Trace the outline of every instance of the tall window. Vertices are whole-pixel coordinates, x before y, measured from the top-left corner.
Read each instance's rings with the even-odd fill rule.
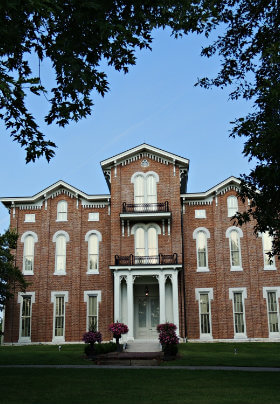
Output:
[[[101,300],[101,291],[84,291],[84,301],[87,305],[87,323],[86,327],[87,331],[94,330],[98,330],[98,306]]]
[[[57,205],[57,221],[67,221],[67,209],[68,205],[66,201],[62,200],[63,201],[59,201]]]
[[[246,336],[245,312],[244,301],[244,299],[248,297],[247,296],[246,288],[230,288],[229,290],[229,294],[230,298],[233,302],[233,310],[234,330],[234,334],[237,338]]]
[[[23,273],[26,275],[33,275],[34,273],[34,248],[35,244],[38,240],[36,233],[30,231],[25,233],[21,236],[21,240],[24,244],[23,255]]]
[[[51,292],[51,300],[54,305],[53,320],[53,342],[64,342],[65,340],[65,305],[68,301],[68,292],[62,291],[64,292]]]
[[[91,230],[85,235],[85,240],[88,244],[88,260],[87,273],[98,273],[99,267],[99,242],[102,241],[102,237],[101,233],[96,230]]]
[[[275,269],[275,259],[274,257],[270,257],[269,253],[271,253],[272,249],[272,237],[268,234],[270,233],[266,232],[262,234],[263,253],[264,261],[264,269]]]
[[[267,301],[267,305],[268,325],[269,335],[273,337],[274,336],[280,337],[280,328],[279,323],[280,319],[279,310],[279,302],[278,304],[280,293],[280,287],[264,287],[263,290],[263,296]]]
[[[31,342],[31,330],[32,310],[32,305],[35,301],[35,292],[30,292],[25,294],[20,292],[18,295],[18,303],[20,303],[20,313],[19,342]]]
[[[55,242],[55,274],[58,275],[65,275],[66,273],[66,244],[69,240],[69,234],[63,231],[57,231],[53,237],[53,242]]]
[[[228,217],[232,217],[233,216],[237,213],[238,209],[238,201],[236,196],[229,196],[227,199]]]
[[[132,233],[135,237],[135,263],[143,264],[148,263],[152,264],[157,263],[158,259],[158,234],[160,234],[160,229],[157,224],[149,225],[140,224],[132,227]]]
[[[200,338],[203,339],[212,339],[211,320],[211,310],[210,303],[213,298],[213,290],[212,288],[206,289],[197,288],[195,291],[196,295],[196,299],[199,303],[199,314],[200,334]]]
[[[242,230],[236,227],[229,227],[231,228],[227,229],[226,235],[229,239],[230,254],[230,258],[231,270],[234,271],[238,271],[242,270],[241,254],[240,239],[243,235]]]
[[[196,239],[196,244],[197,266],[197,270],[200,271],[209,271],[208,264],[208,255],[207,242],[207,238],[210,238],[210,234],[208,230],[209,229],[204,228],[200,227],[202,228],[197,228],[193,233],[193,238]]]
[[[148,204],[151,206],[146,206],[146,209],[151,210],[156,210],[157,196],[157,182],[160,180],[157,174],[153,172],[149,172],[145,173],[136,173],[132,176],[131,181],[134,185],[134,203],[139,206],[135,206],[135,211],[143,209],[143,207],[138,205]]]

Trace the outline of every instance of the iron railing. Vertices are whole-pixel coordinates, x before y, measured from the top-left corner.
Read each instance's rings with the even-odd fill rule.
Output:
[[[177,253],[176,253],[168,255],[160,254],[152,256],[135,256],[131,254],[127,256],[123,256],[115,255],[115,265],[118,266],[122,266],[143,265],[170,265],[178,264],[178,257]]]
[[[152,213],[165,212],[169,212],[169,205],[168,201],[164,201],[166,202],[158,203],[139,203],[141,204],[129,203],[123,202],[122,211],[124,213]]]

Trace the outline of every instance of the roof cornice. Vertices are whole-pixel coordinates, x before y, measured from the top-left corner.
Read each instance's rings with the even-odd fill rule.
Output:
[[[224,189],[230,186],[233,186],[239,189],[241,181],[237,177],[231,176],[225,180],[206,191],[205,192],[195,193],[189,193],[181,194],[181,198],[186,201],[196,199],[205,199],[218,194],[222,193]]]

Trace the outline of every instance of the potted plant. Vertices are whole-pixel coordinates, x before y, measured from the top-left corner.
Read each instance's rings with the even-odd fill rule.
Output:
[[[179,343],[179,339],[176,333],[177,326],[175,324],[166,322],[168,323],[159,324],[157,327],[157,331],[159,332],[159,340],[162,346],[162,349],[164,353],[164,356],[165,360],[174,359],[178,351],[177,343],[178,344]]]
[[[127,326],[123,323],[117,322],[109,325],[109,330],[113,333],[113,337],[115,338],[117,346],[117,351],[120,352],[122,351],[122,345],[119,344],[119,339],[120,339],[122,334],[126,334],[129,330]]]
[[[82,340],[87,344],[90,344],[85,347],[85,352],[88,357],[92,357],[95,356],[95,347],[94,345],[97,341],[97,343],[101,343],[102,341],[102,335],[99,331],[95,331],[93,330],[85,333]]]

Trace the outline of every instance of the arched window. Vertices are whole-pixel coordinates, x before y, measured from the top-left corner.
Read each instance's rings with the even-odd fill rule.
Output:
[[[90,230],[85,236],[85,241],[88,242],[88,258],[87,273],[92,274],[100,273],[99,272],[99,242],[102,241],[102,237],[101,233],[96,230]]]
[[[21,242],[25,243],[24,244],[23,255],[23,274],[26,275],[33,275],[34,273],[34,250],[35,244],[38,240],[36,233],[30,231],[24,233],[21,238]]]
[[[276,269],[275,266],[275,259],[274,257],[270,257],[269,253],[271,253],[272,249],[272,244],[273,238],[268,234],[270,233],[266,232],[262,234],[263,253],[264,261],[264,269]]]
[[[144,207],[140,205],[146,204],[151,206],[145,206],[145,210],[152,210],[150,211],[156,210],[157,196],[157,182],[160,180],[157,174],[153,172],[149,172],[145,173],[137,172],[132,176],[131,181],[134,185],[134,195],[135,211],[140,211]]]
[[[238,271],[242,270],[241,253],[240,241],[240,237],[244,237],[243,236],[242,230],[236,227],[229,227],[231,228],[227,229],[226,236],[229,240],[230,254],[230,258],[231,270],[234,271]]]
[[[66,244],[69,240],[69,234],[64,231],[57,231],[53,237],[53,243],[54,241],[56,245],[55,248],[55,275],[65,275],[66,273]]]
[[[229,196],[227,199],[228,217],[232,217],[233,216],[237,213],[238,209],[238,201],[236,196]]]
[[[196,244],[197,266],[197,271],[209,271],[208,264],[208,255],[207,242],[207,238],[210,238],[210,234],[208,230],[208,229],[201,227],[196,229],[193,233],[193,238],[196,239]]]
[[[66,201],[64,200],[62,200],[58,202],[57,207],[57,221],[67,221],[67,209],[68,205]]]
[[[161,232],[160,227],[156,224],[151,224],[147,225],[143,224],[137,224],[132,227],[131,233],[134,234],[135,240],[135,264],[155,264],[158,260],[158,236]]]

